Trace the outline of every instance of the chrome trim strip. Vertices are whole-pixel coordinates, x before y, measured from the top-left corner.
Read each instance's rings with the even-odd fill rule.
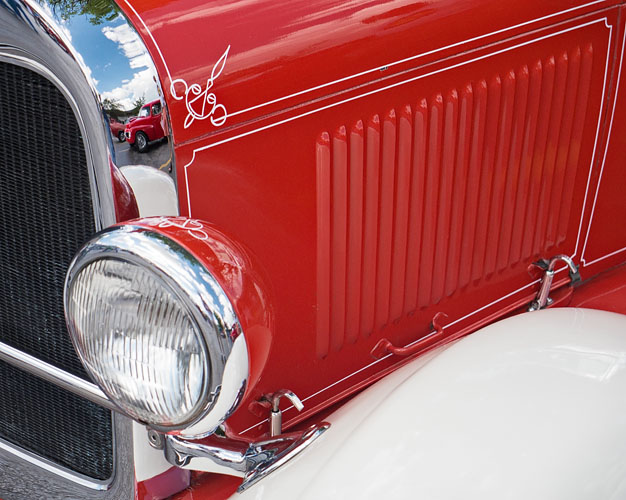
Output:
[[[170,435],[166,435],[164,441],[164,454],[169,463],[183,469],[230,475],[244,478],[237,491],[243,491],[273,472],[299,454],[330,428],[330,422],[321,422],[301,431],[297,431],[278,435],[265,440],[252,442],[225,437],[211,436],[208,440],[201,443],[192,442]]]
[[[117,408],[96,385],[58,368],[35,357],[12,347],[4,343],[0,342],[0,359],[22,370],[45,380],[101,406],[113,411],[119,411]]]
[[[0,493],[5,500],[29,498],[39,498],[73,500],[78,498],[86,500],[134,499],[134,480],[132,456],[132,439],[119,440],[115,438],[130,436],[132,431],[132,423],[120,413],[113,413],[113,444],[115,452],[115,468],[111,478],[103,481],[84,476],[12,444],[0,439]]]
[[[0,438],[0,450],[4,450],[36,466],[53,473],[77,484],[94,490],[103,491],[108,490],[111,481],[98,481],[73,472],[61,467],[54,463],[42,457],[40,457],[28,451],[15,446]]]

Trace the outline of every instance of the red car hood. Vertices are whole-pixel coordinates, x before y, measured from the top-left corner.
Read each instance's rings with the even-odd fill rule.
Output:
[[[166,99],[170,108],[174,138],[177,143],[212,134],[234,125],[248,122],[325,97],[328,84],[334,83],[333,91],[345,92],[354,87],[410,69],[458,52],[490,42],[490,35],[517,34],[531,21],[539,20],[537,27],[559,21],[554,13],[567,11],[582,3],[569,0],[555,0],[551,2],[502,2],[498,0],[478,0],[463,3],[456,0],[417,1],[401,0],[369,0],[358,2],[343,0],[235,1],[213,0],[119,0],[120,6],[141,33],[159,70]],[[592,2],[576,10],[579,14],[619,2],[610,0],[605,2]]]
[[[137,118],[127,123],[125,128],[129,129],[132,128],[141,126],[145,124],[149,124],[150,122],[150,117],[140,117],[142,118]]]

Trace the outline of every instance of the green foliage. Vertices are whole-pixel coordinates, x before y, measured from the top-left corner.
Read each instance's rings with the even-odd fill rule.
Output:
[[[125,119],[129,114],[129,113],[125,111],[121,108],[119,103],[115,99],[105,98],[102,103],[104,109],[108,115],[115,118],[119,120]]]
[[[146,102],[146,100],[145,95],[140,96],[142,97],[136,99],[133,104],[133,108],[127,112],[132,116],[137,116],[141,108]]]
[[[116,99],[105,98],[103,101],[103,106],[105,110],[109,112],[112,111],[121,111],[119,104]]]
[[[119,15],[120,11],[116,4],[110,0],[50,0],[49,3],[55,12],[60,15],[62,19],[69,20],[73,17],[86,15],[90,23],[96,25],[112,21]]]

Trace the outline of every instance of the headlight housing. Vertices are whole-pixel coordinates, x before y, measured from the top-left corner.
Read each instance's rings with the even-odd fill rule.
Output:
[[[231,414],[243,395],[248,375],[248,353],[241,326],[230,301],[217,281],[197,258],[173,239],[145,227],[124,225],[101,232],[79,252],[70,266],[65,286],[65,307],[67,324],[73,343],[87,371],[108,397],[127,415],[160,431],[195,438],[209,434]]]

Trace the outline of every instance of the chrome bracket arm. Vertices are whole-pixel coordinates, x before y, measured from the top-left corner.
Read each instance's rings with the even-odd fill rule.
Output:
[[[531,303],[528,308],[528,311],[536,311],[548,307],[553,302],[549,295],[555,273],[555,268],[558,262],[564,262],[569,269],[569,274],[572,285],[581,280],[581,278],[578,267],[574,263],[571,257],[564,255],[558,255],[548,260],[543,260],[533,264],[545,271],[541,281],[540,288],[535,299]]]
[[[213,435],[201,442],[193,442],[170,435],[165,435],[163,444],[165,456],[168,462],[180,468],[193,470],[219,473],[243,477],[243,481],[238,490],[243,491],[287,462],[304,450],[330,427],[329,423],[324,422],[312,426],[303,431],[287,433],[272,437],[270,439],[252,442]]]

